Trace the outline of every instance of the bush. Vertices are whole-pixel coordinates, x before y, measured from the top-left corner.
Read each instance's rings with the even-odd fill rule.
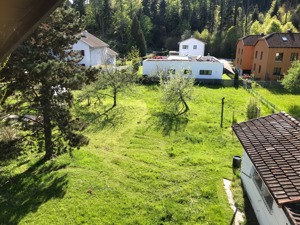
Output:
[[[253,119],[258,117],[258,104],[255,98],[251,98],[247,106],[247,118],[249,119]]]

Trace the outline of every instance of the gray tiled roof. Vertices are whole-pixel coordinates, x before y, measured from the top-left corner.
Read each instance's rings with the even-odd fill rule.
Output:
[[[300,121],[283,112],[232,125],[234,131],[256,169],[267,186],[275,201],[282,206],[290,219],[294,221],[293,224],[300,224],[300,214],[299,210],[300,198]]]
[[[104,47],[108,47],[109,45],[101,40],[95,36],[87,32],[83,32],[81,35],[81,39],[80,40],[84,42],[89,45],[89,46],[93,48]]]
[[[262,35],[250,35],[246,36],[240,39],[242,40],[244,46],[254,46],[256,43],[258,39],[262,37]]]
[[[285,33],[274,33],[264,36],[263,39],[265,39],[267,43],[269,48],[300,48],[300,33],[296,33],[289,32]]]

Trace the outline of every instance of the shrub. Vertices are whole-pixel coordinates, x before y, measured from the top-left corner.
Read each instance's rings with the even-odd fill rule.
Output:
[[[247,117],[248,119],[252,119],[257,118],[258,114],[258,104],[255,98],[251,98],[249,101],[248,105],[247,106]]]

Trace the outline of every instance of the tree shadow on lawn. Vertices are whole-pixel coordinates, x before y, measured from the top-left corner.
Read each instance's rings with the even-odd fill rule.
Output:
[[[40,160],[26,171],[24,173],[16,175],[0,185],[0,224],[11,225],[16,225],[29,213],[37,211],[42,204],[53,198],[61,198],[65,195],[68,182],[66,173],[64,174],[58,173],[57,171],[67,166],[66,164],[57,166],[55,162],[45,162]]]
[[[161,130],[163,135],[165,136],[170,135],[170,134],[173,130],[176,134],[176,132],[184,130],[187,125],[189,120],[184,116],[175,116],[162,112],[158,112],[151,114],[154,116],[155,120],[154,119],[154,124],[157,130]]]

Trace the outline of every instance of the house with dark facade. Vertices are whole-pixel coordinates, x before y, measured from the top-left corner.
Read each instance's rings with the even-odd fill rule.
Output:
[[[238,70],[240,74],[246,73],[249,74],[253,74],[255,80],[279,80],[283,78],[283,77],[291,66],[292,62],[299,59],[300,51],[300,33],[294,33],[290,31],[284,33],[273,33],[265,36],[251,35],[241,39],[237,43],[236,58],[235,65]]]
[[[278,113],[233,125],[232,127],[244,149],[241,166],[241,177],[244,188],[252,205],[258,220],[261,225],[300,225],[300,121],[283,112]]]

